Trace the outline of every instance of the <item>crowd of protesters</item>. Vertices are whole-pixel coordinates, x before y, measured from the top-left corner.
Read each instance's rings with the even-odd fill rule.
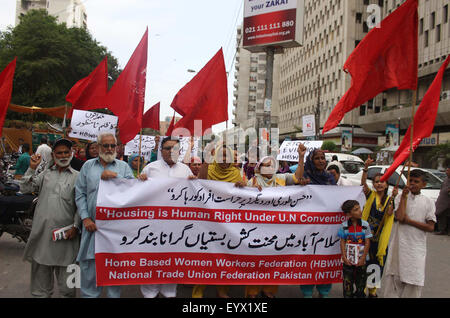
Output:
[[[245,155],[223,144],[208,144],[203,152],[212,159],[207,161],[195,156],[191,157],[192,141],[185,157],[180,160],[180,139],[170,137],[156,138],[156,146],[147,162],[140,154],[124,155],[124,146],[119,144],[115,134],[101,133],[96,141],[81,147],[64,138],[48,146],[45,137],[34,155],[26,157],[30,147],[26,144],[21,145],[22,154],[15,169],[23,192],[38,192],[39,196],[30,237],[25,249],[24,260],[31,261],[31,277],[30,290],[33,297],[51,297],[53,293],[53,281],[56,276],[61,297],[76,297],[75,289],[66,287],[68,265],[78,263],[81,271],[81,297],[100,297],[102,290],[96,283],[94,242],[96,229],[95,212],[99,181],[120,178],[136,178],[143,181],[153,178],[166,178],[203,179],[233,183],[237,188],[254,187],[258,188],[313,185],[349,186],[341,176],[342,167],[338,161],[327,162],[324,151],[315,148],[306,156],[306,149],[301,143],[297,150],[299,159],[295,166],[287,162],[279,162],[272,156],[258,157],[258,147],[253,145]],[[343,272],[343,297],[378,297],[377,291],[379,286],[368,281],[366,267],[373,263],[381,268],[384,297],[420,297],[424,282],[426,250],[426,232],[433,232],[436,221],[435,204],[420,192],[426,185],[425,175],[419,170],[411,171],[410,185],[403,188],[400,196],[397,187],[388,195],[388,184],[381,181],[382,174],[374,176],[372,189],[367,184],[367,169],[374,162],[369,158],[365,163],[361,181],[367,201],[363,207],[356,201],[345,201],[341,210],[348,216],[348,220],[342,224],[338,234],[341,241]],[[142,295],[147,298],[162,297],[177,297],[177,284],[141,285]],[[437,203],[439,216],[442,220],[441,233],[448,233],[448,180],[450,169],[447,161],[447,177]],[[273,298],[277,296],[278,286],[243,286],[246,298],[262,297]],[[330,296],[331,284],[300,286],[301,296],[311,299],[315,288],[322,299]],[[349,244],[359,245],[360,254],[355,264],[346,256]],[[192,287],[192,298],[203,298],[206,285],[196,285]],[[107,297],[121,297],[121,286],[106,287]],[[229,297],[227,286],[215,286],[217,297],[225,298]],[[67,226],[62,239],[53,239],[52,230]]]

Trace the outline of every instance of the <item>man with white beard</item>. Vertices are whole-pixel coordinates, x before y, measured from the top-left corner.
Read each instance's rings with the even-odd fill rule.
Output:
[[[71,148],[73,143],[66,139],[60,139],[54,144],[52,154],[54,165],[36,175],[36,170],[42,160],[42,156],[38,154],[33,155],[30,160],[30,166],[21,180],[21,189],[27,192],[39,192],[38,202],[34,214],[32,230],[24,252],[24,260],[31,261],[31,293],[33,297],[51,297],[53,293],[53,277],[56,276],[61,297],[75,297],[76,293],[75,288],[69,288],[66,283],[71,273],[67,273],[67,266],[74,264],[79,248],[78,228],[81,222],[76,210],[74,186],[79,173],[70,167],[72,156]],[[68,227],[57,240],[53,234],[54,230],[60,229]]]
[[[83,223],[80,248],[77,259],[80,265],[81,277],[81,296],[85,298],[97,298],[101,296],[102,288],[96,285],[95,259],[95,232],[97,229],[95,221],[97,196],[100,180],[108,180],[116,178],[134,178],[132,170],[127,163],[116,159],[117,138],[111,133],[101,133],[98,137],[97,141],[99,148],[99,157],[86,161],[80,171],[75,187],[75,199],[79,214]],[[109,286],[107,289],[107,296],[111,298],[119,298],[121,293],[121,286]]]

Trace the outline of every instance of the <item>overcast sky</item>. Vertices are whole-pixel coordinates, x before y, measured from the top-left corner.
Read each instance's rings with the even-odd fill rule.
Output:
[[[121,68],[125,66],[143,35],[148,25],[149,31],[149,46],[147,71],[146,110],[158,102],[161,102],[161,121],[167,116],[173,116],[173,110],[169,107],[175,95],[195,74],[186,71],[190,69],[199,71],[213,56],[222,47],[224,52],[227,71],[230,71],[228,84],[229,100],[228,106],[229,112],[229,127],[231,127],[233,99],[234,66],[233,61],[236,45],[236,26],[242,24],[243,10],[243,0],[83,0],[82,2],[86,8],[88,20],[88,28],[95,39],[108,48],[118,60]],[[16,0],[0,0],[0,30],[4,31],[8,25],[14,26],[15,20]],[[219,132],[226,128],[224,123],[213,127],[213,132]]]

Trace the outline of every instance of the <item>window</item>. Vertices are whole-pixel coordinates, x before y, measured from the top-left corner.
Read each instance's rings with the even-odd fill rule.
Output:
[[[438,44],[441,40],[441,25],[437,25],[436,30],[436,41]]]
[[[443,19],[442,23],[444,23],[444,24],[448,22],[448,5],[445,5],[443,9]]]

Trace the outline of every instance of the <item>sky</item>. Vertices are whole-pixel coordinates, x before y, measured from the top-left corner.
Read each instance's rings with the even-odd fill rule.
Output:
[[[229,116],[228,126],[231,127],[233,104],[234,60],[236,49],[236,30],[238,25],[242,24],[243,14],[243,0],[81,0],[86,9],[88,29],[94,38],[109,50],[118,59],[120,68],[124,68],[148,26],[149,38],[146,97],[145,111],[157,103],[161,101],[161,110],[160,119],[164,120],[168,116],[173,116],[174,111],[169,107],[177,92],[196,75],[188,70],[199,71],[222,47],[224,52],[226,69],[228,73],[228,90],[229,100],[228,104]],[[15,20],[16,0],[0,0],[0,30],[4,31],[7,26],[14,26]],[[226,129],[226,124],[222,123],[213,127],[215,134]]]

